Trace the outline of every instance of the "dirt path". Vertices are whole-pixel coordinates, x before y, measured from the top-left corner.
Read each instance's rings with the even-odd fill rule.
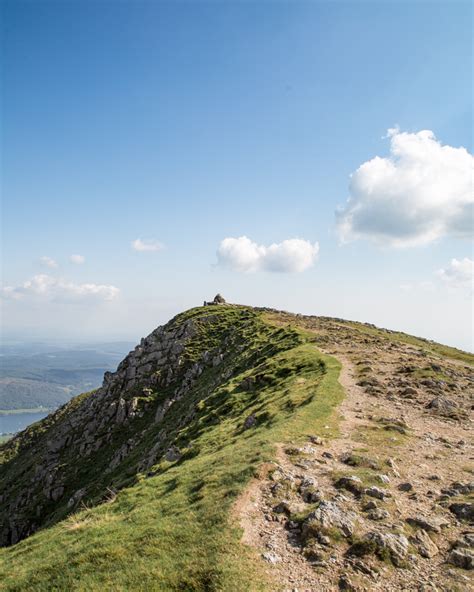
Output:
[[[471,481],[469,462],[472,458],[472,434],[470,421],[460,422],[427,413],[422,393],[416,388],[416,398],[405,400],[393,394],[394,371],[405,358],[413,359],[413,348],[401,346],[373,353],[369,347],[348,355],[338,347],[329,351],[343,364],[339,380],[347,394],[340,407],[340,436],[334,440],[309,442],[297,449],[285,443],[279,444],[275,466],[252,483],[235,507],[243,530],[242,542],[259,550],[266,570],[275,581],[275,589],[287,592],[328,592],[338,590],[367,590],[436,592],[470,590],[469,572],[445,563],[452,544],[467,530],[440,500],[440,490],[454,481]],[[333,503],[342,516],[350,516],[355,526],[351,537],[340,536],[334,529],[326,529],[332,537],[324,537],[316,543],[305,534],[305,523],[293,518],[307,515],[322,500]],[[409,546],[399,567],[371,555],[353,559],[348,552],[351,543],[373,531],[407,540]],[[343,476],[361,478],[364,487],[375,487],[383,492],[384,500],[365,495],[360,496],[334,485]],[[406,519],[425,517],[436,533],[409,526]],[[369,376],[378,376],[373,385],[361,382],[360,366],[370,367]]]

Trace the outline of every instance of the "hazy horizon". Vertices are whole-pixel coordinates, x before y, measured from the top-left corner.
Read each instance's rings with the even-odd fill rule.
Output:
[[[81,346],[93,346],[120,343],[127,343],[135,345],[159,326],[165,324],[177,314],[194,307],[190,306],[173,312],[171,309],[168,317],[163,314],[162,320],[154,319],[154,325],[146,326],[146,321],[143,322],[143,331],[137,329],[136,333],[103,333],[101,329],[99,334],[91,333],[85,336],[79,327],[65,328],[63,332],[56,330],[51,335],[40,333],[32,336],[28,333],[3,333],[0,345],[4,346],[20,344],[25,345],[40,345],[68,347]],[[411,335],[434,341],[471,352],[474,350],[472,342],[468,340],[465,346],[459,344],[455,339],[451,342],[441,341],[435,337],[426,334],[418,333],[414,330],[400,326],[386,326],[375,322],[369,318],[351,318],[333,314],[315,314],[309,311],[303,312],[296,310],[285,309],[286,312],[316,316],[325,316],[341,318],[345,320],[373,324],[380,328],[404,332]],[[275,308],[265,304],[258,304],[257,306]],[[247,305],[249,303],[234,303]]]

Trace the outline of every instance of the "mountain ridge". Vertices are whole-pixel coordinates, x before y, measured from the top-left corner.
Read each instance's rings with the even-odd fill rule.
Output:
[[[38,589],[101,589],[144,589],[173,590],[214,590],[272,589],[264,576],[260,586],[252,577],[263,572],[254,554],[240,545],[229,509],[253,476],[258,475],[265,464],[274,461],[274,444],[308,437],[330,439],[338,436],[338,407],[344,396],[337,379],[341,365],[330,355],[374,345],[388,354],[416,348],[419,360],[451,359],[450,365],[472,363],[470,354],[406,335],[340,319],[295,315],[269,309],[222,304],[188,310],[155,330],[125,357],[114,373],[105,373],[102,388],[80,395],[51,415],[0,447],[3,458],[0,475],[2,513],[1,544],[11,546],[0,553],[0,571],[9,590],[21,589],[22,578],[30,579]],[[130,531],[119,507],[138,495],[148,499],[136,512],[143,512],[157,504],[159,519]],[[87,570],[87,560],[77,567],[71,559],[71,536],[91,562],[87,539],[102,528],[103,558],[97,548],[98,573],[94,576]],[[123,558],[124,548],[134,556],[144,548],[135,541],[148,529],[151,537],[151,573],[146,576],[143,565],[136,565],[136,574],[129,574]],[[32,574],[31,569],[47,568],[47,556],[30,549],[30,542],[37,539],[61,555],[62,568],[46,577]],[[21,568],[16,561],[12,576],[2,560],[12,559],[22,546],[31,560]],[[126,529],[134,544],[115,545],[106,535]],[[451,420],[464,422],[468,410],[456,403]],[[167,547],[175,540],[185,541],[183,559]],[[190,558],[187,551],[195,544],[205,556],[200,562]],[[117,572],[113,577],[106,565],[107,552],[119,558],[110,560]],[[189,533],[176,526],[186,515],[189,522]],[[184,506],[168,507],[171,499],[187,500]],[[162,493],[159,501],[150,501],[151,490]],[[103,516],[113,516],[113,525],[102,524]],[[382,389],[373,381],[364,388],[375,391]],[[63,540],[64,548],[59,551],[53,537]],[[196,537],[206,541],[197,545]]]

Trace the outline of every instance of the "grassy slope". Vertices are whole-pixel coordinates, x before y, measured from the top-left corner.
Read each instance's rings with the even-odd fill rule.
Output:
[[[381,329],[374,326],[352,321],[344,321],[343,323],[360,331],[370,336],[374,336],[392,341],[399,342],[418,347],[430,353],[440,357],[444,357],[463,362],[470,365],[474,364],[474,355],[459,349],[434,342],[423,338],[417,337],[401,332]]]
[[[239,543],[239,530],[230,520],[232,504],[262,463],[273,458],[274,442],[303,439],[310,433],[329,435],[336,433],[337,417],[334,408],[343,396],[337,380],[339,365],[335,360],[319,353],[311,342],[312,336],[291,328],[276,328],[263,321],[263,314],[253,319],[252,334],[247,336],[249,352],[267,349],[269,353],[257,366],[249,366],[198,399],[198,418],[176,435],[176,442],[191,442],[184,459],[177,463],[161,463],[155,467],[156,475],[150,478],[138,475],[134,485],[122,490],[114,502],[85,509],[41,531],[13,547],[0,550],[0,590],[62,590],[149,590],[230,591],[270,589],[252,556]],[[223,307],[211,311],[222,316],[222,323],[235,323],[246,310]],[[246,392],[238,386],[247,375],[258,377],[259,387]],[[251,412],[258,416],[257,428],[242,430],[242,422]],[[188,314],[202,315],[201,309]]]

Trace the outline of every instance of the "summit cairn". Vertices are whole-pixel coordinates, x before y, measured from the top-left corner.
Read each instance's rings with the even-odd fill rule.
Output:
[[[217,305],[227,304],[226,303],[226,301],[222,295],[218,293],[214,298],[213,301],[209,302],[204,301],[204,306]]]

